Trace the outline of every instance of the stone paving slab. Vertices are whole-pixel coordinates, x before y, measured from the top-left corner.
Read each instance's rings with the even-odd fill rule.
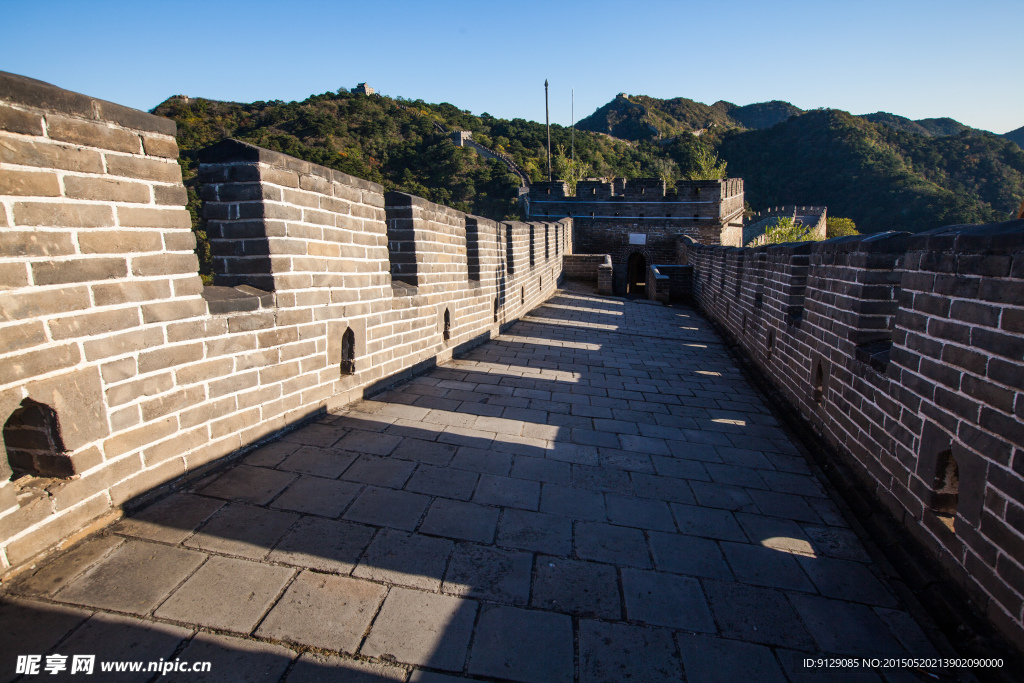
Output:
[[[256,631],[256,636],[327,650],[354,654],[364,634],[386,593],[386,588],[376,583],[339,576],[324,575],[306,570],[299,574]]]
[[[120,546],[79,577],[69,583],[54,596],[58,601],[126,613],[147,614],[153,609],[183,580],[191,574],[205,559],[204,554],[175,547],[141,541],[131,541]]]
[[[163,603],[155,613],[157,617],[185,623],[193,623],[211,628],[241,633],[249,633],[274,602],[295,573],[295,569],[251,562],[243,559],[215,556],[210,559]]]
[[[702,318],[692,310],[563,291],[487,344],[382,394],[344,406],[136,513],[21,576],[0,594],[0,653],[11,662],[6,642],[48,653],[62,642],[102,645],[213,663],[211,674],[169,675],[167,680],[368,681],[504,681],[823,680],[802,669],[802,657],[823,654],[928,656],[937,652],[835,503]],[[863,671],[834,680],[880,680],[874,672]]]
[[[371,657],[387,657],[399,662],[461,672],[465,663],[478,607],[476,602],[443,595],[438,595],[402,588],[392,588],[361,650],[361,654]]]

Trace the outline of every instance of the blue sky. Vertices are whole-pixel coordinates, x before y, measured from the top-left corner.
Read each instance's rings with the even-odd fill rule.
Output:
[[[913,118],[950,116],[967,124],[1000,133],[1024,126],[1024,4],[1021,0],[960,2],[916,1],[710,2],[493,2],[391,1],[193,2],[0,0],[0,69],[145,110],[176,93],[235,101],[297,99],[365,81],[387,95],[451,103],[473,112],[543,121],[543,80],[551,80],[552,122],[570,124],[570,88],[575,88],[577,120],[622,92],[668,98],[682,95],[709,104],[721,99],[742,104],[781,98],[803,108],[832,107],[858,114],[884,110]]]

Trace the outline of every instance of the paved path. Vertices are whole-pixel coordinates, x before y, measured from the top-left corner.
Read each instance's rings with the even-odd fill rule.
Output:
[[[11,674],[15,653],[97,654],[99,660],[212,661],[211,674],[171,674],[158,680],[416,681],[442,683],[465,679],[533,681],[767,681],[840,680],[835,671],[819,677],[801,666],[809,654],[930,656],[934,650],[849,528],[837,507],[698,313],[686,309],[562,292],[498,339],[433,372],[297,431],[58,556],[11,588],[0,606],[0,681]],[[880,680],[875,672],[860,669],[855,680]]]

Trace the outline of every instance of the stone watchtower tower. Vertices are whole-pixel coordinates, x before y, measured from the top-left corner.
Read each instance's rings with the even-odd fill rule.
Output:
[[[624,291],[629,271],[644,272],[649,264],[677,264],[677,241],[684,235],[708,245],[742,246],[744,195],[743,180],[738,178],[719,180],[682,180],[668,188],[662,179],[615,179],[611,182],[588,180],[578,182],[575,195],[569,195],[565,181],[531,183],[526,205],[527,220],[554,220],[570,216],[574,223],[574,253],[609,253],[613,260],[615,291]]]

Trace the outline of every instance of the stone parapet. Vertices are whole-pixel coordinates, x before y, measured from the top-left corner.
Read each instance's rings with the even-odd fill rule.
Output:
[[[221,142],[200,154],[201,194],[216,267],[214,286],[202,286],[178,158],[173,122],[9,74],[0,74],[0,413],[6,457],[0,460],[0,575],[8,574],[99,520],[106,520],[166,485],[195,476],[224,457],[239,453],[328,409],[374,393],[489,338],[552,295],[562,271],[562,256],[571,252],[571,221],[498,223],[458,212],[336,171],[234,140]]]
[[[1023,643],[1024,578],[1024,220],[990,225],[953,226],[919,234],[889,233],[747,249],[711,247],[684,240],[680,256],[694,267],[694,297],[701,310],[726,330],[817,431],[852,464],[877,497],[971,594],[992,621],[1018,644]]]

